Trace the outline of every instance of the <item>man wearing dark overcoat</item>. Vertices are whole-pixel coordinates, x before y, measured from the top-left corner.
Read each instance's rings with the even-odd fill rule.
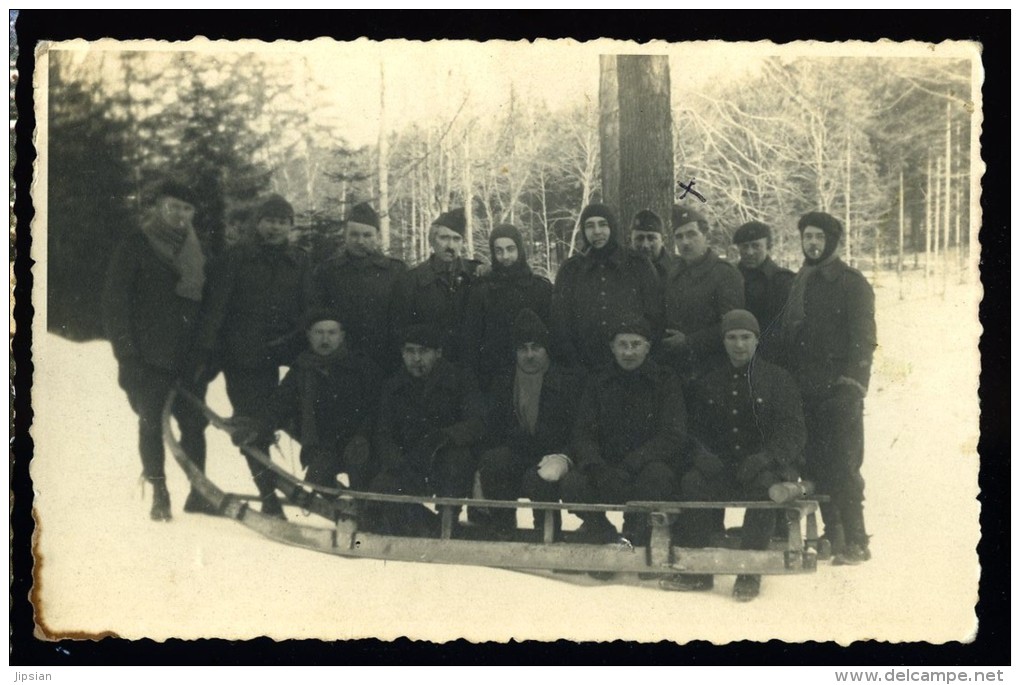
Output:
[[[490,447],[482,455],[479,464],[479,476],[483,496],[490,499],[513,500],[522,495],[534,501],[559,501],[559,480],[571,463],[569,457],[571,434],[583,380],[576,370],[552,360],[548,352],[550,333],[541,318],[530,309],[523,309],[517,314],[510,339],[515,350],[509,353],[517,363],[497,377],[488,395],[489,415],[486,443]],[[491,526],[502,531],[516,526],[515,511],[507,509],[491,509],[489,520]],[[556,516],[557,531],[560,517]]]
[[[760,328],[753,314],[745,310],[734,310],[724,315],[721,323],[722,341],[729,363],[710,372],[700,379],[688,394],[693,449],[688,454],[689,465],[681,481],[681,497],[688,501],[744,501],[767,500],[769,487],[780,481],[796,481],[805,441],[804,421],[798,388],[787,372],[756,355]],[[717,509],[690,509],[677,522],[679,544],[686,547],[706,547],[717,528]],[[748,550],[767,550],[776,520],[773,510],[749,509],[745,513],[740,548]],[[662,588],[674,590],[707,590],[713,587],[713,575],[679,575],[660,580]],[[758,595],[761,580],[759,574],[738,575],[733,594],[739,601],[748,601]]]
[[[307,254],[289,245],[289,235],[293,227],[294,215],[292,206],[280,195],[271,195],[257,207],[254,217],[254,233],[251,242],[242,242],[226,253],[223,263],[211,274],[209,296],[203,310],[199,336],[199,366],[211,356],[217,359],[224,373],[227,393],[236,416],[256,417],[266,407],[279,383],[279,367],[292,365],[306,344],[302,323],[305,314],[314,304],[315,296]],[[282,509],[275,493],[275,481],[271,473],[255,460],[246,457],[262,502],[262,513],[282,517]],[[270,442],[262,442],[258,447],[268,449]]]
[[[674,371],[650,358],[651,328],[643,319],[630,319],[611,328],[613,335],[607,342],[613,358],[600,372],[590,377],[580,401],[569,455],[575,464],[561,480],[560,495],[565,502],[598,503],[621,503],[632,500],[663,501],[676,498],[682,446],[686,433],[686,411],[681,385]],[[616,529],[602,512],[577,512],[583,523],[576,536],[578,540],[594,543],[612,542],[617,536]],[[648,543],[648,521],[636,514],[625,514],[623,535],[635,546]]]
[[[772,244],[772,232],[770,226],[761,222],[753,221],[741,225],[734,233],[732,241],[738,248],[740,255],[738,267],[743,278],[746,308],[755,316],[762,329],[757,353],[775,362],[778,352],[772,342],[778,338],[778,319],[787,300],[794,277],[793,272],[776,264],[769,254]]]
[[[553,354],[567,363],[583,367],[589,372],[597,371],[613,359],[606,341],[610,339],[613,326],[625,317],[643,317],[650,323],[652,340],[656,340],[661,330],[662,310],[661,291],[655,270],[647,259],[619,244],[617,220],[611,208],[602,204],[591,204],[584,208],[579,219],[584,251],[568,259],[560,268],[555,281],[552,299],[552,314]]]
[[[493,379],[508,372],[514,365],[513,324],[519,312],[528,308],[544,323],[550,322],[550,303],[553,286],[548,280],[533,273],[527,262],[527,255],[520,231],[511,224],[500,224],[493,229],[489,237],[491,271],[477,280],[472,289],[468,303],[466,327],[465,366],[474,371],[483,390],[487,390]]]
[[[110,260],[102,301],[104,328],[118,362],[118,380],[139,420],[139,447],[144,477],[153,487],[151,518],[158,521],[171,520],[171,504],[165,478],[165,458],[161,420],[163,406],[173,383],[182,373],[194,342],[196,321],[203,297],[206,260],[192,223],[196,202],[192,189],[169,180],[156,188],[153,205],[143,219],[140,229],[126,234]],[[177,401],[172,409],[181,429],[181,445],[199,468],[204,468],[206,449],[204,433],[207,421],[195,408],[183,401]],[[195,492],[191,492],[185,506],[188,511],[201,510],[204,500]],[[204,394],[205,383],[191,386],[200,395]]]
[[[724,356],[718,348],[720,319],[726,312],[744,306],[744,288],[741,276],[737,269],[712,251],[708,244],[708,222],[702,215],[694,210],[674,205],[672,220],[675,241],[681,256],[665,287],[666,332],[661,344],[661,358],[671,364],[686,384],[693,381],[715,366],[724,363]]]
[[[407,269],[403,261],[382,254],[379,235],[379,220],[375,211],[365,202],[352,207],[344,226],[344,245],[341,252],[318,267],[313,276],[321,305],[343,317],[346,345],[352,351],[368,355],[388,374],[395,371],[401,363],[394,344],[389,337],[388,310],[396,281]]]
[[[469,497],[477,464],[475,451],[485,431],[484,402],[473,375],[444,359],[440,332],[432,326],[420,324],[406,328],[400,337],[403,367],[384,383],[376,425],[373,447],[378,474],[374,477],[370,489],[375,492],[454,497]],[[369,526],[384,532],[421,535],[432,533],[433,520],[424,507],[416,505],[382,505],[366,514]]]
[[[444,356],[447,361],[459,362],[464,358],[465,336],[464,331],[468,299],[477,277],[477,272],[480,262],[462,256],[466,226],[465,209],[457,208],[443,214],[433,222],[429,234],[432,253],[429,259],[406,272],[397,279],[391,302],[390,323],[393,338],[399,337],[401,331],[413,325],[424,324],[436,327],[442,336]]]
[[[798,223],[805,260],[795,279],[781,321],[785,364],[799,385],[807,425],[806,472],[821,494],[829,495],[831,501],[820,506],[826,535],[832,545],[835,564],[855,564],[870,558],[869,540],[863,516],[864,482],[860,472],[864,454],[863,404],[868,388],[874,351],[877,343],[873,290],[861,273],[842,262],[837,253],[843,229],[840,221],[825,212],[811,212],[801,217]]]

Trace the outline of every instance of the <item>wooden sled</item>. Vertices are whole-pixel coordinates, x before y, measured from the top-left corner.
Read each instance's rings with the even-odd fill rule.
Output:
[[[229,424],[189,393],[176,388],[169,393],[162,417],[164,440],[194,488],[220,513],[277,542],[345,557],[481,566],[528,571],[552,576],[552,572],[593,572],[635,574],[762,574],[785,575],[815,572],[817,560],[817,500],[801,498],[782,503],[766,501],[742,502],[633,502],[617,505],[486,500],[382,494],[313,486],[276,465],[265,452],[249,446],[243,450],[276,474],[276,486],[289,503],[316,517],[317,526],[268,516],[249,506],[250,496],[227,493],[212,483],[187,455],[172,430],[170,409],[178,394],[200,405],[215,427],[229,431]],[[696,508],[761,508],[785,511],[787,526],[785,542],[762,552],[716,547],[696,549],[673,545],[672,524],[683,511]],[[651,533],[648,545],[634,546],[621,539],[620,543],[600,545],[554,541],[553,512],[567,510],[636,513],[647,517]],[[507,540],[468,538],[460,534],[454,515],[465,507],[528,509],[544,512],[542,532]],[[359,515],[367,502],[381,502],[426,505],[437,510],[441,524],[435,537],[411,537],[368,532],[359,527]]]

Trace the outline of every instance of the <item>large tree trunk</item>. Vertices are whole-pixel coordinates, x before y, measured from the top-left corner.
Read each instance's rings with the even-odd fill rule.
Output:
[[[670,82],[668,57],[657,55],[601,55],[600,60],[600,112],[599,123],[602,166],[602,193],[604,201],[617,211],[621,225],[620,240],[626,245],[629,241],[630,220],[637,211],[648,208],[654,211],[668,224],[674,197],[675,183],[674,179]],[[689,195],[685,202],[698,202]]]

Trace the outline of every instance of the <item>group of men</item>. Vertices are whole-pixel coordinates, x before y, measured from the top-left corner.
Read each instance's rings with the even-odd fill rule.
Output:
[[[112,259],[104,301],[105,324],[121,369],[119,379],[138,418],[144,478],[153,484],[152,519],[170,519],[159,416],[170,385],[179,379],[201,398],[210,379],[222,371],[238,425],[235,440],[266,451],[281,428],[298,440],[308,482],[335,489],[342,473],[354,489],[407,494],[589,503],[766,499],[770,485],[809,477],[829,499],[821,510],[837,563],[858,563],[871,557],[863,516],[863,406],[875,342],[874,298],[865,278],[838,259],[841,223],[827,213],[806,213],[798,223],[805,259],[798,275],[779,267],[770,259],[771,229],[760,221],[743,224],[733,235],[741,256],[736,268],[708,247],[708,221],[694,209],[675,205],[669,222],[678,254],[666,247],[666,225],[653,211],[642,210],[631,219],[631,245],[622,245],[617,217],[607,205],[591,204],[578,217],[583,249],[563,263],[553,284],[532,272],[521,232],[507,223],[490,231],[488,266],[464,256],[465,210],[445,211],[430,227],[431,256],[413,269],[381,252],[378,216],[367,203],[355,206],[345,221],[343,250],[317,267],[288,242],[295,214],[284,198],[272,195],[252,211],[250,238],[235,241],[217,258],[207,256],[191,225],[196,203],[189,188],[168,181],[159,188],[139,231],[130,231]],[[382,503],[366,510],[363,525],[376,532],[433,535],[436,517],[422,506]],[[706,546],[722,528],[721,510],[695,510],[677,520],[674,536],[688,546]],[[183,447],[200,468],[205,465],[204,416],[180,400],[174,407]],[[567,536],[555,520],[556,538],[596,544],[615,542],[621,534],[603,513],[581,511],[582,526]],[[741,539],[745,549],[766,549],[777,521],[770,510],[747,510]],[[265,515],[284,517],[271,472],[248,457]],[[500,535],[514,533],[517,513],[511,509],[470,510],[467,519]],[[679,574],[660,579],[661,587],[677,590],[710,590],[713,577]],[[621,533],[632,545],[648,544],[648,521],[628,513]],[[758,596],[760,576],[741,575],[732,592],[741,601]],[[214,513],[194,490],[183,505],[187,512]]]

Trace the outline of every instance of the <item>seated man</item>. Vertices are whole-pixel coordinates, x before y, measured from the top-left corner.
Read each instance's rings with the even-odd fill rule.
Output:
[[[730,363],[706,374],[692,389],[690,405],[693,437],[699,443],[691,456],[692,466],[681,479],[681,494],[684,501],[767,500],[769,487],[778,482],[797,479],[796,467],[800,461],[805,441],[804,419],[797,387],[787,372],[755,355],[759,334],[759,323],[747,310],[732,310],[723,316],[721,324],[724,347]],[[678,522],[678,544],[687,547],[706,547],[715,528],[715,509],[691,509]],[[766,550],[775,526],[775,512],[765,509],[747,509],[744,519],[741,547],[746,550]],[[660,580],[660,586],[668,590],[703,591],[713,588],[713,575],[678,574]],[[759,595],[761,575],[738,575],[732,594],[739,601],[748,601]]]
[[[592,503],[621,503],[632,500],[659,501],[673,499],[677,489],[677,471],[686,428],[686,413],[680,382],[674,371],[649,358],[651,328],[644,318],[614,326],[610,346],[614,361],[590,379],[581,399],[573,434],[571,456],[578,467],[568,471],[561,481],[561,498],[567,502]],[[583,524],[575,536],[575,540],[597,544],[612,542],[617,538],[617,530],[601,512],[578,512]],[[648,543],[648,521],[636,515],[626,515],[623,534],[634,546]]]
[[[478,443],[485,429],[483,404],[473,376],[444,359],[440,340],[442,333],[431,326],[421,324],[408,327],[400,337],[403,368],[387,380],[383,386],[374,440],[374,446],[379,473],[373,478],[370,489],[374,492],[468,498],[477,464],[472,449]],[[370,507],[365,519],[380,533],[428,535],[433,532],[433,520],[424,506],[398,504]]]
[[[483,453],[478,470],[483,496],[490,499],[513,500],[522,494],[534,501],[559,501],[559,487],[553,473],[561,475],[569,460],[565,455],[568,450],[581,378],[576,373],[549,360],[549,331],[536,312],[523,308],[514,319],[511,338],[516,360],[514,369],[495,378],[490,396],[489,435],[493,448]],[[491,509],[488,522],[499,531],[511,530],[516,526],[515,509]],[[536,528],[540,528],[542,516],[536,515]],[[551,462],[558,462],[561,466],[553,467]],[[558,529],[559,515],[555,519]]]
[[[368,486],[369,444],[376,406],[373,390],[379,387],[382,373],[369,358],[349,351],[345,341],[345,332],[338,315],[323,309],[313,311],[306,317],[305,330],[310,348],[300,354],[262,412],[257,417],[257,436],[263,442],[272,439],[272,432],[281,428],[301,443],[300,462],[307,470],[305,479],[311,484],[336,488],[339,473],[347,473],[351,488],[362,489]]]

